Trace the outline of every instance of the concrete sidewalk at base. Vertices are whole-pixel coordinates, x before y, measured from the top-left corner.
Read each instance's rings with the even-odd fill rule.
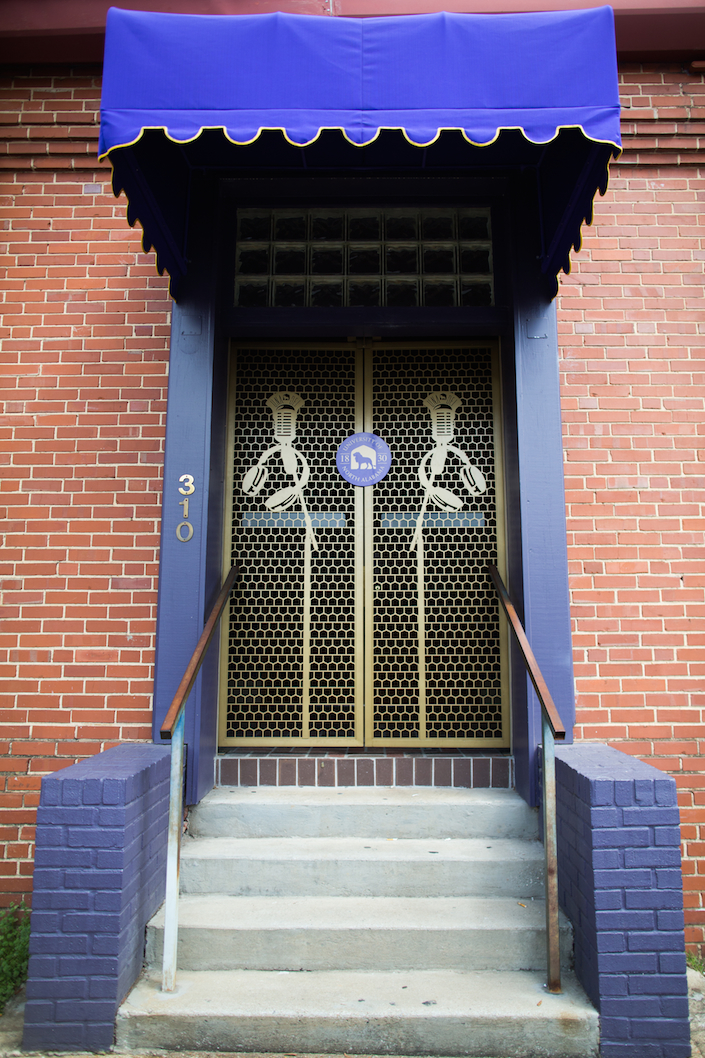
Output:
[[[7,1003],[4,1014],[0,1018],[0,1058],[8,1058],[28,1054],[21,1049],[24,1009],[24,991]],[[692,1058],[705,1058],[705,976],[689,968],[688,975],[692,1044]],[[292,1056],[271,1055],[267,1053],[257,1054],[231,1054],[207,1052],[178,1052],[156,1051],[133,1053],[111,1051],[118,1058],[143,1058],[147,1054],[156,1058],[292,1058]],[[358,1056],[344,1054],[339,1056],[325,1055],[298,1055],[294,1058],[358,1058]],[[63,1058],[86,1058],[86,1052],[76,1053],[61,1052]]]

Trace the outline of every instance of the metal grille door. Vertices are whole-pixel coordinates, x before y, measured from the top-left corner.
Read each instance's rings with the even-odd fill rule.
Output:
[[[395,462],[391,472],[375,487],[373,501],[373,562],[372,608],[374,711],[367,721],[368,740],[382,744],[441,743],[469,740],[495,746],[503,744],[503,696],[498,607],[484,566],[498,561],[492,353],[491,348],[383,347],[374,350],[371,387],[375,427],[391,447]]]
[[[224,654],[220,744],[322,743],[412,746],[507,745],[499,618],[485,564],[499,559],[495,445],[498,411],[490,346],[349,344],[316,348],[259,346],[238,349],[233,359],[231,396],[232,478],[232,549],[226,564],[240,562],[242,589],[233,606]],[[351,433],[377,431],[391,448],[393,463],[387,477],[365,490],[348,484],[336,471],[335,450]]]
[[[232,557],[240,564],[243,589],[231,616],[227,670],[227,706],[224,736],[227,740],[355,740],[355,544],[353,491],[336,471],[335,456],[338,445],[355,427],[355,347],[340,349],[239,349],[234,369],[233,504]],[[276,450],[285,412],[296,402],[299,398],[289,453],[298,453],[289,473],[283,448]],[[286,510],[273,509],[285,505],[296,474],[301,481],[308,467],[308,480],[303,491],[305,511],[297,497]],[[242,488],[253,481],[249,493]]]

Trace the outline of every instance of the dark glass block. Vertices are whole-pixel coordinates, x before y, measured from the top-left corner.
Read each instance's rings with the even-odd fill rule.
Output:
[[[311,259],[311,273],[317,275],[342,274],[343,270],[343,253],[342,248],[316,248],[312,250]]]
[[[380,238],[380,220],[378,216],[350,216],[348,224],[350,240],[376,240]]]
[[[355,275],[362,274],[379,274],[381,267],[381,255],[379,247],[363,247],[359,248],[351,248],[349,252],[349,274]]]
[[[380,286],[379,282],[363,282],[357,281],[349,283],[349,291],[348,298],[350,306],[362,306],[367,307],[378,306],[380,303]]]
[[[451,214],[444,216],[427,216],[423,218],[422,223],[423,238],[426,240],[437,241],[453,239],[453,218]]]
[[[398,215],[392,215],[386,217],[386,238],[389,240],[415,240],[417,237],[417,227],[416,218],[412,215],[408,216]]]
[[[440,273],[451,274],[455,272],[455,256],[452,248],[424,248],[423,252],[424,270],[425,273],[436,274]]]
[[[387,247],[386,252],[386,272],[389,274],[418,274],[418,257],[416,247]]]
[[[461,296],[461,304],[465,307],[483,307],[492,305],[492,287],[488,284],[483,283],[463,285]]]
[[[343,215],[335,216],[313,217],[311,236],[313,240],[342,240],[344,236],[343,219]]]
[[[412,283],[388,282],[386,304],[390,307],[405,307],[416,306],[418,302],[417,284]]]
[[[311,289],[311,305],[315,307],[341,307],[343,303],[343,290],[342,283],[322,283],[320,284],[312,284]]]
[[[302,281],[301,283],[276,283],[275,290],[274,304],[278,307],[301,307],[305,305],[305,285]]]
[[[459,221],[459,237],[461,240],[482,239],[488,238],[488,218],[483,216],[460,216]]]
[[[451,307],[456,304],[455,293],[455,282],[426,282],[424,285],[424,302],[426,306],[433,307]]]
[[[305,274],[306,269],[305,250],[302,246],[301,248],[277,248],[275,252],[275,274],[301,275]]]
[[[268,301],[268,283],[252,283],[243,283],[238,285],[237,294],[237,305],[241,307],[267,307]]]
[[[306,217],[302,215],[300,216],[280,216],[275,218],[275,239],[280,240],[297,241],[306,239]]]
[[[489,249],[462,248],[461,251],[461,272],[475,274],[488,274],[490,271],[489,254]]]
[[[244,216],[240,218],[240,240],[248,241],[269,241],[270,235],[271,221],[269,215],[265,216],[256,216],[252,217]]]
[[[261,248],[257,249],[241,250],[239,254],[239,263],[238,272],[242,275],[267,275],[269,272],[269,248]]]

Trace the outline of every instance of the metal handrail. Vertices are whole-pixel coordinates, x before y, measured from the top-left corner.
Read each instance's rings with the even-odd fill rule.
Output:
[[[550,993],[561,993],[560,948],[557,862],[556,804],[555,753],[555,740],[565,740],[566,732],[510,597],[496,567],[489,563],[487,568],[519,647],[525,665],[541,705],[542,719],[542,759],[546,913],[547,959],[547,986]]]
[[[160,729],[161,738],[172,742],[170,781],[168,842],[167,853],[162,985],[162,991],[173,991],[175,987],[178,937],[178,903],[180,852],[183,817],[183,784],[185,704],[194,685],[220,618],[233,588],[239,576],[239,568],[235,565],[231,569],[220,591]]]

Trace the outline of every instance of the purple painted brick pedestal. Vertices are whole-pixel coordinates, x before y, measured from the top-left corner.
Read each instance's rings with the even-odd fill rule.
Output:
[[[28,983],[23,1046],[27,1051],[106,1050],[113,1045],[116,1010],[142,969],[146,923],[164,899],[170,750],[156,745],[123,744],[43,779],[38,814]]]
[[[559,876],[559,902],[574,926],[576,974],[600,1014],[601,1054],[604,1058],[686,1058],[691,1055],[685,954],[679,822],[675,781],[651,766],[608,746],[583,743],[556,749]]]

